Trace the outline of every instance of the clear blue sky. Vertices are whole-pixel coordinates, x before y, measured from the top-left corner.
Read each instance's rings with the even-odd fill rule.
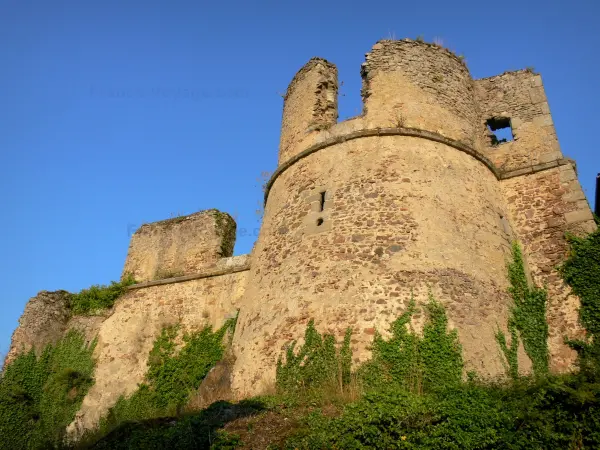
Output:
[[[295,72],[312,56],[322,56],[337,64],[341,78],[340,120],[360,112],[360,67],[365,54],[378,39],[424,36],[426,40],[441,38],[446,46],[465,55],[473,76],[479,78],[530,66],[541,72],[564,155],[576,158],[586,194],[592,199],[596,172],[600,171],[598,135],[600,11],[597,1],[528,0],[495,2],[469,1],[383,2],[259,1],[253,2],[145,1],[0,1],[0,99],[1,275],[0,351],[5,351],[27,300],[41,290],[77,290],[119,278],[132,232],[140,224],[214,207],[235,215],[240,229],[235,254],[250,252],[258,222],[255,212],[261,200],[261,172],[275,169],[283,93]]]

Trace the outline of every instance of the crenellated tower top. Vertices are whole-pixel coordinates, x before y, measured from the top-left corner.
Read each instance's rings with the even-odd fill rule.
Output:
[[[338,123],[337,95],[338,91],[337,69],[333,63],[321,58],[313,58],[299,70],[291,82],[285,94],[279,156],[279,173],[300,157],[330,143],[374,133],[413,135],[444,142],[470,154],[488,166],[500,178],[511,172],[557,161],[563,161],[540,76],[529,69],[510,72],[479,80],[473,80],[463,59],[442,46],[409,39],[397,40],[381,40],[374,45],[361,66],[363,110],[360,115]],[[498,128],[508,128],[509,140],[498,139],[494,133]]]

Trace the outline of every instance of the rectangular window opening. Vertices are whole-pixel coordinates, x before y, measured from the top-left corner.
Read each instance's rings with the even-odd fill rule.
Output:
[[[506,117],[495,117],[487,120],[486,123],[490,137],[492,146],[496,146],[503,143],[509,142],[514,140],[514,136],[512,130],[510,118]]]
[[[323,212],[324,210],[325,201],[325,197],[326,191],[324,191],[320,193],[320,207],[319,212]]]

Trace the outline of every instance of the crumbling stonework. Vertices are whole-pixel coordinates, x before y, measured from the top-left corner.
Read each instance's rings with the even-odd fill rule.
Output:
[[[563,283],[556,269],[567,254],[566,231],[584,235],[596,228],[572,161],[561,154],[540,75],[523,70],[474,81],[462,59],[440,46],[407,40],[376,43],[362,67],[364,108],[362,115],[337,123],[337,68],[322,58],[313,58],[295,75],[285,95],[278,167],[266,185],[264,221],[251,256],[230,257],[233,248],[235,224],[228,215],[210,211],[142,226],[133,236],[123,274],[132,274],[141,284],[133,286],[104,317],[67,319],[58,297],[42,292],[28,307],[15,334],[10,355],[57,339],[69,326],[83,330],[89,340],[98,335],[96,381],[69,431],[75,435],[94,426],[120,396],[133,393],[147,369],[146,357],[163,325],[181,323],[186,331],[210,324],[217,327],[239,310],[239,317],[228,359],[205,380],[199,395],[200,403],[231,389],[238,398],[268,391],[274,382],[276,362],[291,340],[301,341],[307,324],[313,318],[317,329],[341,340],[350,326],[355,364],[370,358],[370,345],[377,330],[385,335],[389,324],[405,311],[411,297],[420,305],[432,294],[446,307],[450,327],[456,329],[463,348],[466,369],[490,378],[505,376],[504,361],[494,335],[498,329],[505,331],[512,301],[507,293],[507,265],[513,240],[521,243],[530,280],[548,288],[551,369],[560,372],[573,368],[574,355],[562,339],[582,334],[577,322],[578,300]],[[493,138],[494,129],[510,125],[514,139],[505,143]],[[518,356],[520,371],[529,373],[531,364],[521,345]],[[413,317],[411,325],[419,333],[425,320],[422,310]]]
[[[545,93],[540,75],[535,74],[528,70],[521,70],[475,81],[476,91],[479,105],[481,109],[481,138],[484,153],[493,160],[496,166],[503,171],[508,171],[536,165],[556,160],[562,157]],[[488,119],[503,118],[508,119],[515,140],[498,145],[492,145],[491,136],[485,124]]]
[[[283,113],[280,149],[280,163],[292,157],[295,153],[297,143],[303,140],[306,135],[325,129],[336,123],[338,117],[337,106],[338,81],[336,67],[322,58],[313,58],[298,72],[290,84],[286,93]]]
[[[39,353],[46,345],[55,343],[64,335],[70,315],[68,308],[68,292],[64,291],[49,292],[41,291],[27,303],[23,314],[19,320],[19,325],[13,334],[11,346],[5,360],[4,366],[9,364],[21,353],[27,352],[33,348]]]
[[[131,274],[138,281],[144,281],[193,274],[216,263],[220,258],[232,256],[235,239],[235,223],[230,215],[214,210],[210,210],[143,225],[134,234],[131,240],[124,271],[124,276]]]

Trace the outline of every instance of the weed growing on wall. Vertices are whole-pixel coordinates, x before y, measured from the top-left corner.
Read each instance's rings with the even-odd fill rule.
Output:
[[[162,280],[164,279],[180,277],[184,275],[184,271],[166,270],[157,270],[153,276],[153,280]]]
[[[367,385],[372,387],[383,386],[392,382],[411,392],[420,393],[437,387],[458,384],[461,380],[463,368],[462,350],[456,330],[448,331],[448,320],[443,306],[431,296],[425,307],[428,318],[423,330],[423,337],[409,330],[410,320],[416,309],[414,299],[412,299],[406,311],[392,323],[390,328],[391,336],[387,341],[377,332],[372,347],[373,359],[360,369],[361,375]]]
[[[544,376],[548,374],[549,357],[548,352],[548,325],[546,320],[547,292],[543,289],[529,286],[525,272],[522,253],[519,245],[515,242],[512,247],[512,261],[508,264],[509,292],[513,301],[508,322],[508,328],[511,335],[510,347],[503,332],[497,330],[496,337],[497,341],[506,359],[509,374],[515,380],[518,376],[518,366],[517,353],[520,340],[532,363],[533,371],[536,376]]]
[[[215,219],[215,225],[217,233],[222,239],[221,246],[219,251],[220,257],[228,257],[232,255],[235,243],[236,233],[236,229],[237,227],[235,221],[227,214],[214,209],[206,211],[212,214]]]
[[[327,334],[323,336],[317,331],[314,325],[314,320],[311,320],[307,326],[304,338],[304,343],[296,353],[295,349],[297,342],[295,341],[287,348],[285,364],[280,356],[277,364],[276,377],[277,388],[282,392],[295,392],[299,390],[317,389],[326,385],[339,387],[340,389],[349,384],[352,358],[352,352],[350,347],[351,329],[347,329],[342,346],[338,352],[336,348],[334,336]]]
[[[580,299],[581,304],[579,312],[579,319],[581,324],[586,330],[587,334],[586,339],[568,342],[570,345],[578,351],[580,369],[587,374],[595,373],[597,375],[600,371],[600,228],[583,239],[573,235],[568,235],[567,239],[571,248],[569,257],[560,269],[565,280]]]
[[[83,290],[76,294],[70,294],[68,301],[68,307],[73,315],[84,315],[89,314],[112,307],[117,298],[125,292],[127,287],[137,282],[129,275],[120,282],[113,282],[109,285],[95,285]]]
[[[178,351],[177,340],[179,333],[179,326],[165,327],[155,342],[148,359],[148,370],[144,382],[134,394],[129,397],[121,397],[100,424],[100,434],[104,434],[124,422],[159,417],[177,415],[189,399],[191,393],[197,389],[210,370],[223,356],[225,349],[224,337],[228,331],[233,332],[237,318],[229,319],[217,332],[208,326],[197,332],[183,335],[183,347]]]
[[[48,345],[38,358],[34,350],[20,355],[4,369],[0,383],[0,449],[26,449],[51,448],[60,444],[63,439],[66,427],[74,418],[85,395],[93,383],[93,373],[95,365],[92,355],[96,343],[86,344],[84,336],[80,332],[70,331],[54,346]]]

